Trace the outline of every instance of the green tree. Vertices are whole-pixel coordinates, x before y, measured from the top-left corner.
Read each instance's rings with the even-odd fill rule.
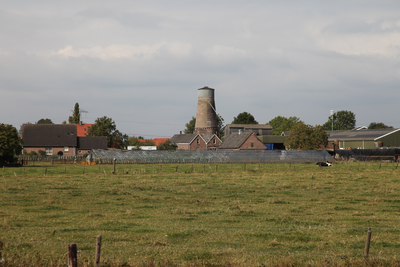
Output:
[[[343,110],[335,113],[334,112],[333,119],[333,130],[351,130],[355,128],[356,124],[355,114],[354,113],[350,111]],[[331,116],[327,119],[329,120],[325,123],[324,123],[322,127],[326,130],[332,130],[332,116]]]
[[[285,142],[285,146],[291,149],[311,150],[320,149],[322,145],[325,148],[328,144],[328,138],[329,136],[321,125],[316,125],[315,127],[311,125],[304,124],[302,121],[292,127],[290,135]]]
[[[217,124],[218,128],[217,135],[219,139],[222,139],[224,135],[224,129],[225,123],[223,118],[218,114],[217,117]]]
[[[249,113],[245,112],[241,112],[243,113],[238,114],[238,116],[233,118],[235,119],[232,122],[232,124],[257,124],[259,123],[255,120],[254,116]]]
[[[272,119],[266,124],[269,124],[273,129],[272,131],[273,135],[282,135],[280,134],[284,131],[290,131],[295,124],[302,122],[300,123],[305,123],[299,119],[300,118],[294,116],[292,117],[287,118],[282,116],[278,116],[273,119]]]
[[[47,119],[43,119],[43,118],[39,120],[36,124],[54,124],[51,119],[45,118]]]
[[[109,148],[117,148],[121,149],[126,147],[126,143],[128,138],[128,136],[123,134],[119,131],[116,128],[115,122],[110,118],[109,118],[105,116],[104,117],[96,119],[94,124],[90,127],[88,131],[87,136],[107,136],[107,144]]]
[[[79,124],[80,122],[80,114],[79,105],[80,104],[76,103],[74,108],[73,115],[69,117],[68,122],[72,124]]]
[[[168,140],[162,143],[157,146],[157,150],[175,150],[177,149],[177,145],[173,143],[170,142],[170,140]]]
[[[189,122],[185,124],[186,129],[184,131],[185,134],[190,134],[194,132],[195,128],[196,119],[193,115],[192,118]]]
[[[0,164],[2,165],[11,163],[15,162],[15,155],[20,155],[22,152],[21,138],[18,136],[18,132],[16,128],[11,125],[5,124],[0,124]]]
[[[384,124],[385,123],[379,122],[380,123],[376,122],[371,122],[369,126],[368,125],[368,129],[384,129],[393,128],[393,126],[389,126]]]

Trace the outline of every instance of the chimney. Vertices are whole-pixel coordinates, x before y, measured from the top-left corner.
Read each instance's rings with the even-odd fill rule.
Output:
[[[81,122],[80,120],[80,126],[84,125],[83,124],[82,120]]]
[[[197,108],[195,128],[194,133],[203,134],[216,134],[218,129],[218,125],[215,105],[214,94],[214,89],[205,86],[205,87],[198,89],[198,103]]]

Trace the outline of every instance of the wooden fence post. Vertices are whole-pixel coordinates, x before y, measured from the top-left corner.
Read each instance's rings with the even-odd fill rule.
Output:
[[[77,261],[77,248],[76,244],[70,244],[72,245],[68,245],[68,267],[76,267],[78,266]]]
[[[117,173],[115,172],[115,168],[116,158],[114,158],[113,161],[113,174]]]
[[[0,241],[0,261],[4,260],[3,259],[2,256],[3,244],[1,240]]]
[[[102,237],[101,235],[98,235],[96,239],[96,244],[95,261],[95,266],[99,266],[100,260],[101,243]]]
[[[364,255],[367,259],[369,255],[369,251],[371,238],[372,233],[371,228],[369,228],[367,234],[367,236],[365,246]]]

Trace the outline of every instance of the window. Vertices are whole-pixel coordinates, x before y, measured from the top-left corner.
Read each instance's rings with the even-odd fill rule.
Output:
[[[197,144],[200,144],[200,142],[198,138],[197,140]]]
[[[82,154],[82,151],[77,152],[80,154]]]
[[[251,141],[251,147],[255,146],[254,145],[253,141],[252,143]]]
[[[214,138],[213,143],[216,144],[216,139],[215,140]]]
[[[69,151],[69,147],[67,146],[64,147],[64,152],[68,152]]]
[[[52,147],[45,147],[45,151],[46,155],[51,156],[52,154]]]

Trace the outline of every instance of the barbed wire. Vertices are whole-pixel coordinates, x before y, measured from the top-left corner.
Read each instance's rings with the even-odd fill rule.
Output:
[[[315,227],[311,226],[305,227],[259,227],[255,228],[233,227],[223,227],[189,228],[161,228],[151,227],[141,228],[137,227],[115,228],[101,228],[103,227],[95,228],[67,228],[63,227],[51,226],[45,227],[47,226],[25,226],[19,227],[15,226],[0,226],[0,229],[51,229],[70,230],[74,230],[78,231],[80,230],[84,231],[91,230],[105,230],[109,231],[132,230],[163,230],[161,231],[170,230],[176,231],[191,230],[195,231],[198,230],[230,230],[235,231],[239,230],[258,231],[264,230],[269,231],[290,231],[297,230],[301,231],[306,230],[369,230],[367,229],[375,230],[396,231],[400,231],[400,228],[378,227],[368,227],[370,226],[362,227]]]
[[[156,266],[167,267],[172,267],[174,266],[165,265],[152,262],[148,262],[140,261],[133,260],[129,258],[125,258],[115,257],[115,255],[105,255],[101,254],[101,257],[106,258],[116,259],[125,261],[129,261],[142,264],[148,264]],[[96,255],[96,253],[89,252],[83,251],[81,251],[82,253],[92,255]]]

